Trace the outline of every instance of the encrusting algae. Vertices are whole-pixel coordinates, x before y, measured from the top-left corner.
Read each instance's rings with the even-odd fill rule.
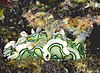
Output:
[[[4,15],[4,9],[0,8],[0,20],[4,20],[5,16]]]

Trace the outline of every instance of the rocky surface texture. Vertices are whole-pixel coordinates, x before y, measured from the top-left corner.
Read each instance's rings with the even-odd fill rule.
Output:
[[[37,73],[99,73],[100,71],[100,41],[95,41],[94,37],[91,37],[95,35],[96,35],[97,39],[100,40],[100,38],[98,38],[100,30],[100,25],[99,27],[100,19],[100,8],[99,6],[95,4],[91,4],[91,3],[96,2],[96,3],[100,3],[100,1],[98,0],[91,0],[91,2],[88,1],[90,0],[62,0],[57,2],[57,0],[38,0],[40,1],[32,0],[11,0],[1,0],[0,3],[0,9],[4,9],[3,15],[5,16],[3,18],[2,15],[2,10],[0,13],[0,73]],[[87,38],[86,43],[88,44],[87,47],[86,51],[87,53],[87,57],[86,59],[71,61],[60,62],[54,61],[46,62],[42,62],[38,60],[34,60],[18,61],[8,61],[4,58],[2,52],[3,54],[3,48],[6,43],[12,40],[16,40],[15,41],[20,37],[19,35],[22,30],[24,30],[28,33],[30,34],[30,29],[32,28],[27,25],[29,25],[29,21],[25,18],[22,15],[28,11],[28,10],[32,10],[33,15],[34,14],[41,11],[52,14],[54,17],[54,19],[52,20],[48,20],[51,22],[56,19],[62,19],[66,17],[74,18],[77,17],[83,18],[86,17],[90,19],[93,23],[93,24],[98,26],[94,27],[93,31],[90,36],[90,37]],[[96,46],[89,44],[93,44],[94,40],[96,44],[95,44]],[[85,7],[87,3],[89,7]],[[69,33],[69,37],[72,38],[71,36]],[[36,30],[36,28],[33,29]],[[96,20],[93,20],[94,19]]]

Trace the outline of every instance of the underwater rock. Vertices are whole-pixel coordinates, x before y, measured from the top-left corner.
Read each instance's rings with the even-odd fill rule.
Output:
[[[92,25],[94,26],[94,28],[91,33],[89,39],[90,37],[91,46],[90,44],[90,48],[89,46],[91,52],[95,53],[95,54],[100,52],[100,48],[99,50],[100,46],[100,39],[99,41],[100,37],[99,33],[100,31],[100,26],[96,24]]]
[[[47,72],[50,73],[68,73],[68,69],[66,69],[62,66],[64,65],[62,65],[58,62],[54,61],[48,61],[50,62],[45,62],[42,66],[41,73]]]
[[[51,2],[51,8],[49,8],[49,2],[46,6],[44,3],[41,3],[43,0],[40,1],[40,4],[36,5],[38,6],[34,5],[34,2],[36,1],[30,0],[31,1],[25,0],[20,0],[16,3],[7,3],[10,5],[2,5],[0,0],[0,5],[2,8],[3,6],[5,10],[4,13],[5,17],[4,21],[0,21],[0,43],[2,47],[4,47],[5,43],[9,42],[9,41],[13,40],[17,41],[16,46],[23,44],[31,45],[28,50],[26,49],[21,50],[20,53],[18,60],[11,60],[7,61],[6,59],[10,57],[11,58],[10,56],[15,54],[16,55],[13,59],[17,56],[15,53],[16,51],[16,49],[12,47],[7,48],[3,51],[2,52],[3,48],[0,48],[0,65],[0,72],[2,73],[17,72],[27,73],[34,72],[35,73],[39,72],[32,69],[38,68],[39,71],[42,68],[38,67],[33,68],[35,67],[32,64],[36,62],[32,62],[29,64],[30,59],[27,60],[28,63],[26,63],[23,65],[21,61],[23,58],[25,62],[28,56],[32,56],[34,54],[29,52],[31,51],[31,50],[36,52],[34,55],[36,58],[38,54],[38,57],[37,62],[39,59],[40,61],[42,56],[41,53],[41,49],[44,49],[40,47],[36,47],[36,49],[32,49],[33,46],[45,46],[50,39],[48,39],[44,32],[42,32],[41,37],[41,39],[39,33],[40,33],[42,29],[44,31],[45,29],[42,27],[38,27],[41,28],[36,31],[32,31],[32,34],[34,35],[29,35],[27,37],[23,37],[19,38],[19,32],[23,30],[27,31],[29,34],[30,28],[27,27],[28,24],[26,19],[22,19],[24,18],[21,16],[24,11],[28,11],[31,7],[33,9],[32,14],[29,22],[33,21],[31,18],[35,19],[34,18],[32,15],[34,15],[39,12],[44,12],[48,13],[53,14],[54,18],[56,18],[57,19],[52,19],[52,16],[50,16],[51,20],[50,21],[48,20],[50,23],[51,26],[52,22],[55,26],[57,23],[57,28],[59,27],[58,25],[63,23],[61,23],[57,21],[62,21],[66,15],[68,16],[69,20],[66,19],[65,23],[65,24],[61,25],[60,27],[61,28],[56,30],[52,38],[51,39],[57,37],[56,39],[59,38],[66,40],[67,37],[67,44],[68,44],[66,48],[64,48],[64,51],[67,50],[72,53],[66,57],[70,62],[71,64],[70,58],[74,57],[73,58],[72,60],[83,58],[81,54],[81,58],[79,53],[84,54],[79,51],[83,51],[82,50],[77,47],[82,47],[77,43],[80,43],[80,39],[81,41],[83,40],[85,44],[86,43],[84,40],[88,41],[87,40],[86,38],[91,32],[86,29],[83,30],[83,27],[80,33],[78,30],[76,30],[77,27],[76,22],[77,24],[77,18],[72,18],[70,17],[75,17],[77,16],[82,20],[83,20],[81,16],[83,16],[89,14],[93,17],[96,13],[97,14],[96,18],[94,21],[95,23],[99,25],[99,21],[98,14],[99,16],[99,9],[95,8],[94,8],[91,6],[87,8],[84,9],[85,5],[86,7],[86,2],[84,3],[74,3],[73,1],[75,1],[77,0],[65,0],[68,1],[72,1],[73,2],[71,2],[57,3],[58,4],[57,6],[54,2],[53,5]],[[80,64],[76,64],[77,71],[73,71],[74,67],[74,65],[66,65],[69,73],[74,73],[81,72],[79,73],[85,72],[83,73],[94,72],[99,73],[99,57],[95,58],[94,59],[94,60],[91,59],[88,61],[89,58],[94,55],[90,54],[91,50],[89,50],[89,52],[84,52],[85,54],[87,53],[87,57],[89,55],[86,60],[82,61],[85,63],[87,61],[89,62],[89,66],[84,69],[83,66],[85,64],[78,63]],[[64,70],[64,68],[60,66],[60,67],[52,62],[47,62],[42,66],[43,68],[42,73],[48,72],[52,73],[53,72],[58,73],[58,72],[62,73],[66,73]],[[74,26],[72,27],[76,29],[75,33],[78,31],[79,33],[79,35],[72,35],[73,33],[69,30],[72,30],[72,28],[67,29],[68,25],[64,25],[67,24]],[[97,55],[98,52],[99,54],[99,48],[94,48],[93,46],[95,45],[96,47],[95,43],[93,42],[94,44],[90,44],[92,45],[93,52]],[[13,62],[13,66],[8,66],[4,64],[8,62],[11,61]],[[48,54],[50,54],[47,50],[45,55],[48,59]],[[64,34],[62,30],[60,33],[60,29],[63,28],[65,32]],[[5,54],[5,58],[2,57],[3,54],[1,53],[7,54],[6,56]],[[78,37],[78,41],[76,43],[75,41]],[[51,61],[53,59],[51,58],[49,59],[47,60]],[[56,61],[61,61],[54,59],[56,60],[55,63],[59,63]],[[66,64],[68,63],[65,58],[65,62]],[[16,33],[16,35],[13,34],[12,31]],[[82,22],[83,25],[83,23],[87,25],[87,23]],[[52,48],[52,53],[54,50],[54,48]],[[44,16],[45,20],[46,19],[48,18]],[[37,28],[32,28],[35,30],[38,28],[36,27]],[[48,33],[50,30],[52,29],[48,29]],[[80,2],[84,0],[79,0]],[[93,50],[97,49],[97,51],[95,51]],[[36,59],[32,57],[30,57],[33,59]],[[24,66],[27,67],[27,68],[22,67]],[[81,24],[81,21],[78,23]],[[15,66],[18,66],[16,69]],[[46,2],[49,0],[45,0]],[[96,1],[98,0],[94,0],[92,1]],[[79,29],[80,31],[80,27],[81,27],[80,25]],[[72,34],[70,35],[72,36],[68,35],[68,34]],[[77,48],[76,48],[75,50],[75,45]],[[62,38],[60,37],[65,36]],[[93,21],[92,18],[91,21]],[[3,25],[4,29],[2,27]],[[33,36],[34,36],[36,37],[34,38]],[[31,42],[31,43],[29,42],[30,40]],[[78,51],[76,49],[78,48]],[[100,2],[99,0],[97,1]],[[97,11],[98,11],[98,12],[94,12]],[[88,27],[90,28],[89,25]],[[18,39],[19,41],[16,40]],[[18,61],[16,62],[13,61]],[[87,69],[89,68],[90,70]],[[95,71],[98,70],[97,72]],[[56,0],[58,1],[60,0]],[[55,8],[54,6],[55,4]],[[88,22],[87,20],[86,22]],[[42,25],[44,25],[43,23]],[[9,32],[8,30],[9,28]],[[69,39],[70,37],[70,41]],[[88,43],[87,45],[89,45]],[[57,47],[56,45],[55,47]],[[21,63],[19,63],[20,61]],[[38,61],[37,63],[39,63]],[[88,65],[87,63],[86,65]],[[58,9],[55,9],[56,8]],[[40,21],[41,23],[41,20]],[[69,23],[70,21],[70,24]],[[67,32],[68,31],[70,32]],[[62,35],[59,35],[60,34]],[[86,36],[85,35],[86,33]],[[98,36],[99,38],[99,35]],[[34,41],[35,40],[37,41]],[[97,45],[97,42],[96,43]],[[85,50],[85,47],[84,48]],[[4,52],[5,50],[5,53]],[[83,67],[80,67],[81,66]]]

